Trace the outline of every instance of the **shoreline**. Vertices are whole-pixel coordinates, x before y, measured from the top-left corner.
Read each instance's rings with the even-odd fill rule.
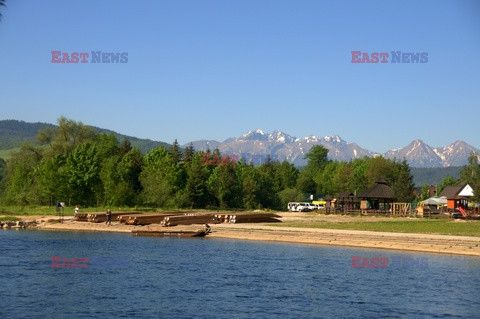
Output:
[[[324,229],[317,229],[311,230],[303,228],[298,229],[290,227],[262,226],[261,225],[253,228],[241,227],[224,231],[213,232],[210,236],[216,238],[224,238],[291,243],[315,245],[335,246],[397,250],[434,253],[480,257],[480,238],[463,236],[434,235],[407,233],[373,232],[367,231]],[[269,227],[275,227],[271,230]]]
[[[313,245],[336,246],[398,250],[434,253],[480,257],[480,237],[407,233],[380,232],[368,231],[293,227],[271,226],[260,223],[248,223],[244,224],[212,224],[212,233],[207,236],[211,238],[221,238],[303,244]],[[43,230],[86,231],[96,231],[130,233],[137,230],[150,231],[163,231],[168,232],[195,231],[203,229],[203,225],[196,225],[165,227],[155,224],[140,226],[125,225],[113,221],[111,226],[100,223],[79,222],[66,218],[63,223],[42,223],[34,229]]]

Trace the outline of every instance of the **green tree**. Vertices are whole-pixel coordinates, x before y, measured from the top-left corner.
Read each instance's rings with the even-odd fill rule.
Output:
[[[195,153],[195,150],[192,143],[190,143],[188,147],[185,150],[185,161],[187,164],[190,163]]]
[[[179,164],[183,159],[183,155],[178,144],[177,139],[175,139],[172,147],[170,151],[171,156],[173,164]]]
[[[457,180],[451,176],[448,177],[444,178],[443,178],[441,183],[437,186],[437,189],[436,194],[439,196],[445,188],[446,186],[455,185],[457,184]]]
[[[339,192],[346,192],[350,191],[350,184],[351,176],[353,172],[353,167],[351,163],[344,162],[340,162],[333,177],[333,182],[335,186],[335,189]]]
[[[35,179],[38,184],[39,194],[41,197],[41,203],[52,206],[58,201],[62,201],[68,198],[68,189],[67,176],[65,172],[65,167],[66,161],[64,157],[60,155],[55,156],[42,159],[35,169]]]
[[[140,175],[142,171],[143,161],[143,156],[138,148],[132,148],[128,153],[123,156],[117,165],[117,171],[119,179],[119,185],[117,186],[119,190],[122,193],[120,198],[124,199],[118,204],[132,206],[136,203],[136,199],[140,192],[142,188],[140,180]]]
[[[165,147],[157,147],[146,154],[144,161],[144,168],[140,176],[140,180],[143,188],[142,197],[146,204],[158,207],[174,207],[176,193],[183,190],[185,181],[185,172],[182,166],[173,162],[171,154],[167,151]]]
[[[396,170],[394,165],[392,165],[392,161],[381,156],[377,156],[379,157],[370,158],[367,162],[365,174],[366,180],[366,187],[368,188],[374,185],[378,181],[383,180],[389,185],[393,185],[396,179]]]
[[[243,200],[243,207],[250,209],[255,209],[260,208],[261,205],[258,197],[259,193],[260,184],[259,182],[260,178],[258,169],[252,165],[241,165],[240,167],[241,171],[241,175]]]
[[[279,192],[284,189],[289,188],[294,188],[297,182],[298,176],[299,176],[299,172],[297,168],[295,168],[294,164],[290,163],[285,160],[281,164],[277,163],[275,166],[275,192]]]
[[[99,173],[100,169],[100,162],[96,152],[95,146],[89,143],[86,143],[75,148],[71,154],[67,158],[65,167],[66,171],[70,194],[68,202],[70,206],[73,200],[76,203],[80,203],[86,206],[93,205],[95,204],[95,191],[100,181]]]
[[[308,160],[308,162],[307,166],[313,169],[315,174],[317,170],[321,170],[327,165],[329,161],[328,158],[328,149],[327,149],[321,145],[314,145],[304,157],[304,158]]]
[[[297,180],[297,184],[296,188],[301,192],[304,194],[314,194],[316,191],[316,184],[314,180],[314,176],[312,170],[307,167],[304,167],[300,172]]]
[[[98,134],[92,127],[86,126],[83,123],[70,120],[64,117],[60,117],[57,122],[57,127],[53,128],[47,128],[39,132],[36,137],[39,142],[50,145],[50,151],[54,153],[54,155],[60,155],[67,156],[77,147],[84,143],[93,141]]]
[[[422,201],[429,198],[430,197],[429,190],[430,186],[428,184],[424,184],[421,190],[420,197],[419,195],[418,201]]]
[[[20,205],[22,206],[32,204],[39,202],[39,194],[37,184],[35,177],[35,169],[42,158],[40,153],[28,143],[24,143],[18,152],[14,153],[8,162],[5,171],[5,177],[3,181],[3,191],[4,189],[3,199],[5,203]]]
[[[367,163],[370,158],[366,158],[360,159],[356,159],[351,162],[352,167],[352,171],[348,182],[349,184],[349,191],[356,195],[366,190],[367,188],[367,178],[366,180]]]
[[[119,146],[119,142],[113,133],[109,134],[102,133],[96,137],[95,142],[95,148],[97,149],[97,153],[99,157],[102,161],[114,156],[118,155],[122,156],[127,153],[131,150],[131,146],[128,147],[128,150],[123,149],[121,150]],[[129,142],[124,140],[124,143],[127,143],[129,146]]]
[[[394,182],[392,183],[392,187],[394,194],[395,198],[400,202],[409,202],[413,201],[415,196],[414,193],[414,188],[413,177],[410,172],[410,168],[408,164],[405,159],[400,163],[394,162],[393,164],[395,168],[394,178]]]
[[[116,154],[115,155],[102,159],[102,163],[100,171],[100,175],[101,183],[103,187],[103,191],[98,198],[97,196],[98,201],[104,205],[116,205],[120,206],[123,201],[122,194],[119,190],[117,186],[120,182],[120,178],[117,171],[117,166],[120,160],[120,155]]]
[[[208,171],[202,163],[202,156],[200,152],[199,152],[189,157],[189,161],[191,162],[187,169],[187,179],[185,191],[187,199],[187,205],[191,208],[205,208],[209,200],[209,195],[206,180],[207,182],[208,176]]]
[[[256,198],[260,204],[260,208],[264,208],[268,207],[273,208],[279,208],[280,206],[277,194],[281,185],[276,185],[275,180],[276,172],[280,163],[271,160],[269,156],[267,156],[267,161],[263,164],[257,167],[258,174],[257,185]]]
[[[460,173],[460,178],[463,183],[469,183],[474,185],[478,183],[480,179],[480,166],[478,160],[478,156],[476,153],[472,153],[469,157],[468,160],[468,164],[462,168],[461,172]]]
[[[131,142],[128,139],[124,138],[124,139],[120,146],[119,147],[119,155],[122,157],[126,154],[132,150]]]
[[[212,174],[209,178],[208,183],[209,191],[216,197],[221,208],[232,208],[241,207],[242,202],[241,189],[238,177],[232,165],[220,165],[216,166]]]
[[[121,159],[128,151],[125,152],[127,148],[132,149],[128,141],[123,145],[128,144],[126,148],[121,149],[118,141],[114,134],[100,134],[95,140],[95,147],[97,151],[97,155],[100,161],[100,172],[99,174],[101,183],[98,185],[101,189],[96,189],[95,193],[97,202],[106,205],[112,205],[119,206],[124,203],[121,190],[118,186],[120,183],[120,177],[117,171],[117,166]]]
[[[337,169],[339,166],[339,162],[333,161],[327,164],[323,170],[318,172],[315,178],[315,180],[317,187],[317,194],[321,196],[334,195],[338,193],[339,191],[335,182],[334,179]]]
[[[472,152],[468,159],[468,164],[462,168],[460,174],[460,178],[463,183],[469,183],[472,187],[474,192],[474,196],[473,200],[480,200],[480,167],[478,158],[478,154]]]

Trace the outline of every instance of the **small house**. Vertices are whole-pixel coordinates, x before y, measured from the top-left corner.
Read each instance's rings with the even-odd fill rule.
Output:
[[[376,182],[376,184],[369,189],[358,195],[358,198],[364,199],[361,204],[361,209],[364,210],[370,209],[388,211],[386,210],[390,210],[394,202],[394,193],[391,187],[387,185],[385,181],[381,180],[381,181]]]
[[[446,186],[441,193],[440,196],[445,196],[447,199],[447,210],[454,210],[459,207],[466,208],[468,207],[468,202],[470,198],[474,196],[473,188],[468,184],[461,186]]]

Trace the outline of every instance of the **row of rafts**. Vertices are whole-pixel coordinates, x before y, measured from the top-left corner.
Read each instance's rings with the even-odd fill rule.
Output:
[[[166,212],[151,214],[142,214],[137,212],[133,213],[119,212],[112,212],[112,220],[129,225],[140,225],[159,224],[166,227],[181,225],[206,224],[233,223],[245,223],[280,222],[279,215],[271,213],[249,213],[235,212],[227,213],[185,212],[175,211],[177,212]],[[105,222],[107,217],[105,212],[90,213],[77,214],[74,220],[79,221],[96,223]]]

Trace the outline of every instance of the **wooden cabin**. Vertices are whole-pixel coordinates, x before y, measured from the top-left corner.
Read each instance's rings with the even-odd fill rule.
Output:
[[[445,196],[447,199],[447,210],[454,210],[459,207],[461,207],[465,209],[468,208],[468,202],[471,197],[474,196],[473,188],[468,184],[460,186],[446,186],[443,190],[440,196]]]
[[[394,193],[391,187],[387,185],[385,181],[381,180],[381,181],[376,182],[376,184],[369,189],[358,195],[358,198],[365,199],[361,203],[361,208],[364,213],[368,210],[380,211],[385,212],[390,211],[394,202]]]

